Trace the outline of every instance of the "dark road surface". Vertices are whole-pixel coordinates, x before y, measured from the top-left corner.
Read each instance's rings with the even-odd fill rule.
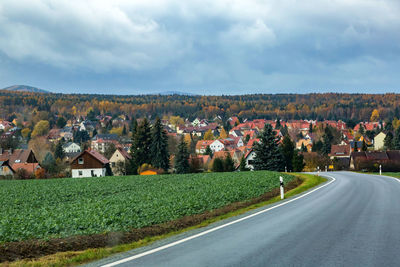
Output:
[[[94,262],[91,266],[174,266],[400,266],[400,181],[386,177],[348,172],[333,172],[327,174],[336,180],[320,189],[293,201],[205,234],[178,244],[172,243],[239,219],[234,218],[206,228],[191,232],[162,244],[157,244],[112,257],[99,262]]]

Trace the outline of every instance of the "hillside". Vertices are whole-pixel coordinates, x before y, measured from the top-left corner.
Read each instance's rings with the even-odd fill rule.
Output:
[[[39,88],[34,87],[25,85],[14,85],[2,89],[2,90],[11,91],[29,92],[40,93],[48,93],[50,92]]]

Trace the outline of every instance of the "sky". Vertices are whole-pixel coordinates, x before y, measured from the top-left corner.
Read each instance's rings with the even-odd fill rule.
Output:
[[[54,92],[71,93],[128,94],[158,93],[168,91],[176,91],[206,95],[264,93],[297,93],[326,92],[371,93],[400,92],[400,1],[396,0],[241,0],[189,0],[17,0],[0,0],[0,88],[17,84],[30,85]]]

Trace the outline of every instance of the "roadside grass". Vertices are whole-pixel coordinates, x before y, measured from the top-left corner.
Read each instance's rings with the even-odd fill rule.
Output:
[[[400,173],[398,172],[382,172],[382,175],[393,177],[399,179],[400,179]],[[372,173],[370,174],[379,175],[379,173],[378,173]]]
[[[7,263],[2,263],[1,266],[8,266],[12,267],[27,266],[74,266],[87,263],[105,258],[117,253],[121,253],[144,246],[149,245],[159,240],[164,239],[179,234],[195,229],[201,228],[211,224],[231,217],[240,215],[251,210],[259,208],[263,206],[272,204],[280,201],[280,196],[277,196],[265,201],[258,203],[206,220],[199,224],[166,234],[146,238],[132,243],[103,248],[89,249],[81,251],[61,252],[36,259],[30,260],[26,259]],[[293,173],[293,175],[301,179],[302,183],[297,187],[285,193],[285,198],[289,198],[306,191],[326,181],[328,179],[322,177],[309,174],[299,173]]]

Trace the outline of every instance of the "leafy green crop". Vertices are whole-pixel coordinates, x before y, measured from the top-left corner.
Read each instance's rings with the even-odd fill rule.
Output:
[[[279,173],[264,171],[256,172],[212,173],[179,175],[141,176],[64,179],[9,181],[0,181],[0,242],[16,241],[30,239],[42,239],[108,232],[113,231],[126,231],[132,228],[138,228],[173,220],[188,215],[196,214],[222,207],[233,202],[244,201],[259,196],[275,187],[279,187]],[[293,176],[283,175],[285,182],[292,180]]]

